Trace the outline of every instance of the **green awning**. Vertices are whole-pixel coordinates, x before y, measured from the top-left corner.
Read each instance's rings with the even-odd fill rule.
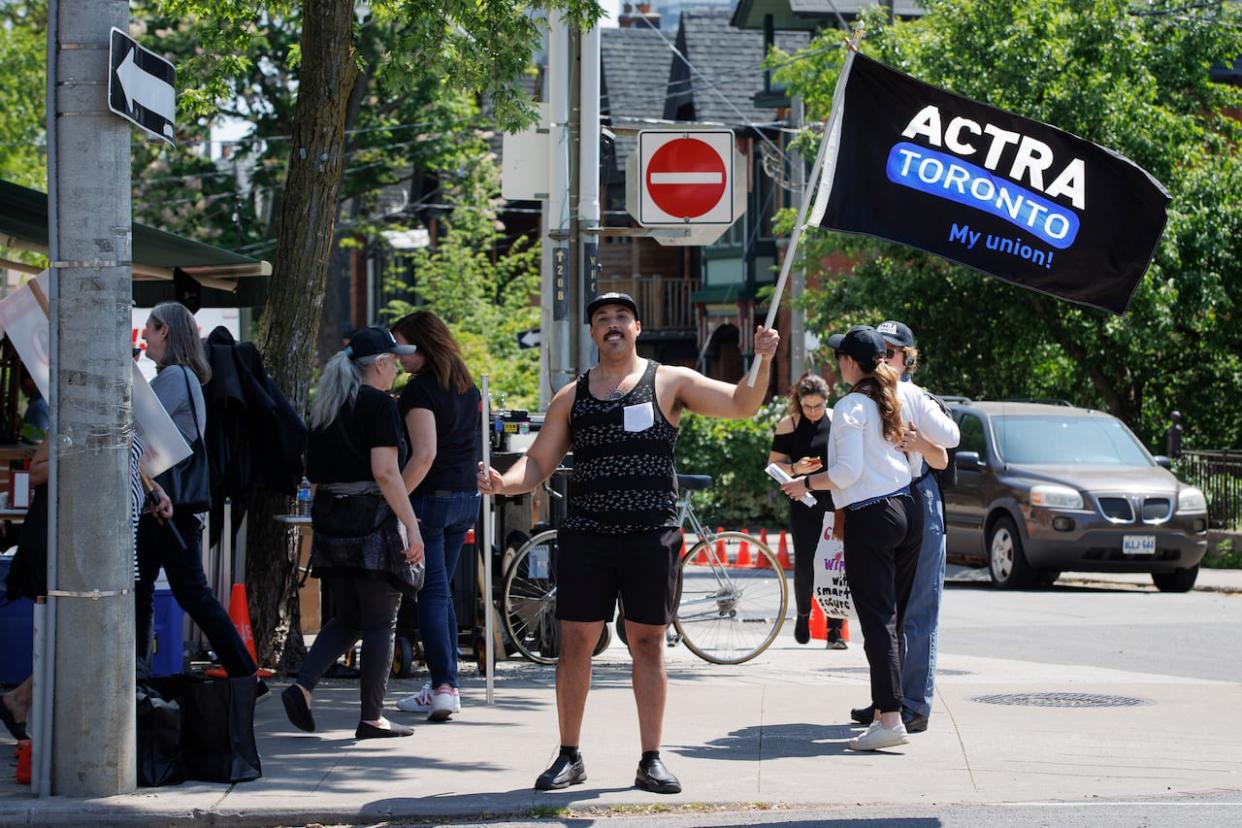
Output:
[[[242,307],[262,304],[266,291],[266,279],[272,272],[268,262],[248,257],[134,222],[132,245],[135,302],[144,307],[168,299],[183,300],[192,294],[196,304],[203,307]],[[48,201],[45,193],[0,180],[0,247],[46,253],[48,248]],[[0,266],[15,267],[17,263],[4,261]]]

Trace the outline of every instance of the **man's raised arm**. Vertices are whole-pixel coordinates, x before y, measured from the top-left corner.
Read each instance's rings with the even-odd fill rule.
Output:
[[[755,414],[763,402],[768,390],[771,363],[779,343],[779,335],[775,330],[758,326],[755,335],[755,355],[760,361],[760,370],[754,387],[748,385],[744,376],[736,385],[710,379],[692,369],[676,369],[677,393],[678,402],[692,412],[703,415],[731,419],[747,418]]]

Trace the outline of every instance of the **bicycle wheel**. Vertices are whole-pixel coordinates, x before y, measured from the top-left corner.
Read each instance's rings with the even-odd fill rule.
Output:
[[[777,636],[784,621],[788,599],[787,582],[777,557],[768,546],[755,537],[738,532],[724,532],[700,539],[681,560],[679,573],[680,593],[677,612],[673,622],[681,639],[694,654],[709,662],[719,664],[740,664],[752,659],[764,651]],[[737,565],[743,542],[749,547],[752,565],[747,566],[743,555],[742,566]],[[717,559],[718,544],[723,541],[726,552],[725,563]]]
[[[504,577],[502,595],[504,624],[511,641],[521,655],[531,661],[543,664],[554,664],[559,654],[559,626],[555,617],[556,589],[554,560],[558,551],[555,530],[548,530],[535,535],[515,552]]]

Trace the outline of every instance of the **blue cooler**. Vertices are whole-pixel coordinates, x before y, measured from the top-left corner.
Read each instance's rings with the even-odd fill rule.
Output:
[[[11,561],[11,556],[0,555],[0,684],[15,685],[26,679],[33,671],[33,602],[27,599],[7,603],[3,597],[3,586]]]
[[[183,610],[176,601],[170,589],[160,587],[165,583],[162,576],[154,593],[153,633],[151,661],[151,675],[156,677],[174,675],[184,672]]]

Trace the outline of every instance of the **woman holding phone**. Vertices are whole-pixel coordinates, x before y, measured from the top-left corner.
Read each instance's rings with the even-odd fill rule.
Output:
[[[832,417],[827,405],[829,386],[822,376],[807,371],[798,379],[790,393],[790,412],[777,425],[768,459],[793,477],[808,475],[822,470],[827,449]],[[795,640],[801,645],[810,641],[809,619],[812,609],[814,578],[813,563],[825,514],[833,509],[832,494],[825,491],[813,493],[817,504],[813,507],[796,500],[790,503],[789,526],[794,548],[794,591],[797,615],[794,630]],[[843,619],[828,618],[828,649],[846,649],[847,645],[842,636]]]

